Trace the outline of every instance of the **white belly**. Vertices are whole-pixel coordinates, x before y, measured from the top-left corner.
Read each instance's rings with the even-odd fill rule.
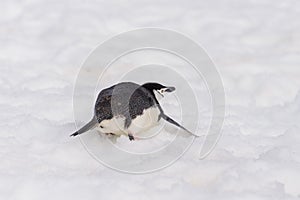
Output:
[[[134,119],[133,118],[132,122],[128,128],[128,130],[131,134],[136,135],[139,133],[146,131],[153,127],[158,125],[158,119],[160,114],[160,110],[156,107],[152,107],[145,110],[144,110],[143,114],[138,116]]]
[[[128,129],[125,129],[125,117],[115,117],[109,120],[104,120],[99,124],[99,128],[98,126],[97,129],[104,133],[112,133],[119,136],[121,135],[125,135],[132,134],[133,136],[145,131],[146,131],[153,127],[158,125],[158,120],[160,112],[158,108],[156,107],[150,107],[152,108],[145,109],[142,115],[140,115],[133,119]],[[103,128],[100,127],[102,126]]]
[[[128,134],[124,128],[125,121],[125,117],[121,117],[120,116],[116,117],[111,118],[113,119],[107,120],[103,120],[99,125],[98,130],[99,130],[103,133],[107,133],[107,134],[111,133],[119,136],[122,135],[126,135]]]

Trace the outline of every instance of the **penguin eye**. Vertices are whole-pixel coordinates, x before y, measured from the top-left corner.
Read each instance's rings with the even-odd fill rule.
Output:
[[[165,93],[166,91],[166,89],[161,89],[160,91],[161,93]]]

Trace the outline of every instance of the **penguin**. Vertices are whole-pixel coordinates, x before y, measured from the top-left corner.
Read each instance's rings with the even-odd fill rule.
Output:
[[[96,128],[101,132],[107,135],[119,136],[124,135],[128,137],[130,141],[136,139],[138,134],[148,130],[158,125],[159,121],[163,119],[172,124],[195,136],[197,136],[182,126],[170,117],[166,115],[158,101],[159,98],[164,97],[164,93],[169,93],[175,91],[175,87],[170,87],[157,83],[151,82],[141,85],[131,82],[122,82],[102,90],[98,96],[95,105],[93,118],[79,130],[69,136],[77,136],[90,130]]]

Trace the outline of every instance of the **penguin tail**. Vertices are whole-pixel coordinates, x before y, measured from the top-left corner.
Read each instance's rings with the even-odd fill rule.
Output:
[[[199,136],[193,133],[184,127],[174,120],[168,116],[162,113],[161,116],[161,117],[167,121],[168,122],[182,129],[190,134],[194,136],[199,137]]]
[[[91,121],[90,121],[85,125],[77,131],[70,135],[70,137],[73,137],[81,134],[87,131],[92,129],[96,126],[98,122],[95,116],[94,116]]]

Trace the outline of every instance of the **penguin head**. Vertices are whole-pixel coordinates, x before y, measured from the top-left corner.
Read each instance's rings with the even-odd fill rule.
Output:
[[[167,86],[162,85],[158,83],[146,83],[143,85],[142,86],[152,93],[157,94],[159,94],[163,98],[165,93],[169,93],[175,91],[175,87]],[[157,96],[156,94],[155,96]]]

